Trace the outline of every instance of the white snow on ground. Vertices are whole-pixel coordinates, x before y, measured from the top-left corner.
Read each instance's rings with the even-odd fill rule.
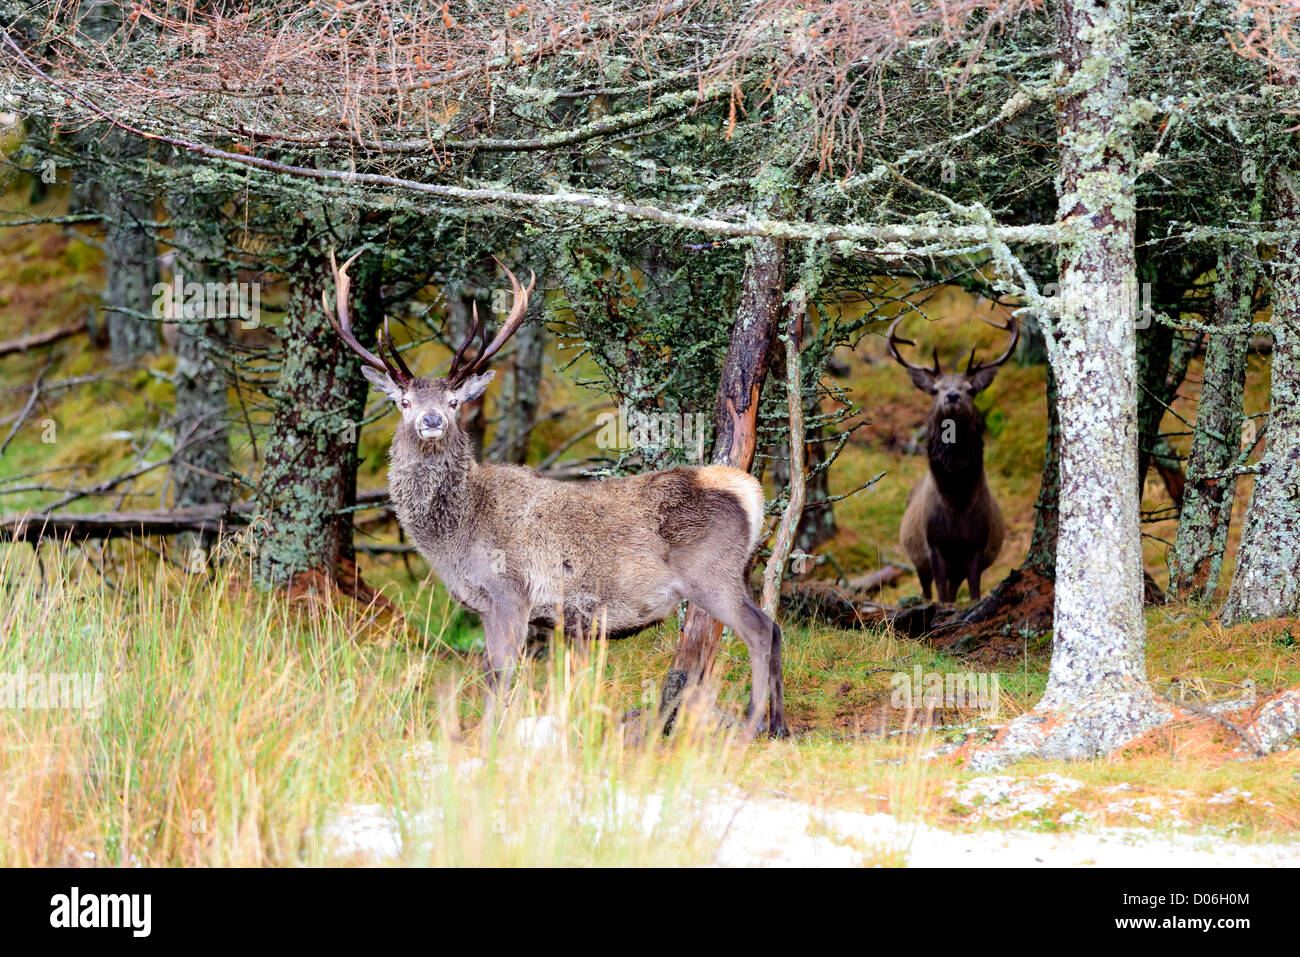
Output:
[[[713,862],[719,866],[852,867],[900,861],[914,867],[1039,867],[1082,866],[1127,867],[1300,866],[1300,844],[1245,844],[1220,835],[1155,832],[1132,828],[1109,828],[1051,833],[1015,829],[958,833],[919,823],[905,823],[888,814],[823,809],[791,800],[754,800],[735,795],[717,795],[698,810],[706,832],[722,838]],[[395,813],[379,805],[351,805],[338,809],[321,832],[335,855],[375,865],[399,860],[403,833]],[[647,833],[658,821],[661,799],[654,796],[638,804]],[[406,820],[408,835],[416,835],[433,821],[417,816]],[[635,813],[630,801],[626,811]]]
[[[957,833],[922,824],[906,824],[887,814],[821,810],[794,802],[749,802],[737,810],[716,861],[723,866],[854,866],[881,861],[882,854],[897,852],[911,867],[1051,867],[1084,865],[1114,867],[1300,866],[1300,845],[1247,845],[1216,835],[1154,833],[1132,828],[1106,828],[1056,833],[1010,830]]]
[[[843,867],[902,862],[914,867],[1028,867],[1091,866],[1114,867],[1300,866],[1300,844],[1246,844],[1219,833],[1098,826],[1096,820],[1121,814],[1176,827],[1183,823],[1176,811],[1154,796],[1120,794],[1137,789],[1125,783],[1093,789],[1116,798],[1092,812],[1058,807],[1057,799],[1085,787],[1084,783],[1055,773],[1030,778],[992,775],[953,784],[946,795],[957,804],[970,808],[972,821],[1004,822],[1004,828],[963,833],[899,819],[889,814],[828,809],[792,800],[748,797],[736,791],[712,793],[688,814],[702,831],[720,842],[713,861],[718,866]],[[400,860],[404,835],[415,841],[437,823],[435,809],[401,819],[391,808],[373,804],[342,806],[329,816],[321,834],[333,855],[360,863],[385,863]],[[663,796],[655,794],[643,799],[615,794],[613,816],[630,822],[637,821],[648,836],[661,822]],[[436,762],[433,746],[420,746],[408,753],[426,783],[447,771],[447,765]],[[1006,822],[1022,814],[1074,827],[1050,832],[1022,829]],[[521,731],[521,741],[545,748],[554,729],[542,721]],[[1211,804],[1250,799],[1251,793],[1231,788],[1208,799]],[[483,765],[477,760],[455,765],[456,775],[475,774]],[[1191,792],[1172,792],[1165,797],[1186,798]]]

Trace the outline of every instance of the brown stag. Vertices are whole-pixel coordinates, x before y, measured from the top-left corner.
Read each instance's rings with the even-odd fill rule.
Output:
[[[952,603],[963,579],[968,582],[971,600],[980,599],[980,575],[998,556],[1005,536],[1005,524],[999,508],[988,487],[983,464],[984,418],[975,405],[975,397],[992,383],[998,367],[1012,355],[1019,338],[1019,324],[1013,316],[1005,325],[982,320],[1011,334],[1011,341],[1004,353],[991,362],[976,363],[973,348],[965,372],[942,373],[936,347],[932,367],[917,366],[904,359],[897,346],[916,343],[897,337],[896,331],[903,317],[897,318],[888,329],[888,349],[891,356],[906,369],[916,387],[934,398],[926,427],[929,467],[925,476],[910,492],[900,530],[900,543],[916,569],[924,596],[928,601],[933,580],[941,602]]]
[[[394,348],[384,325],[375,354],[361,345],[353,334],[348,310],[349,262],[334,270],[337,318],[325,308],[342,340],[362,359],[365,378],[393,401],[401,416],[390,448],[389,489],[400,524],[455,600],[481,615],[485,632],[490,707],[505,693],[531,623],[586,636],[595,632],[612,637],[633,633],[670,615],[683,599],[695,602],[745,641],[751,664],[751,695],[746,737],[755,736],[765,718],[771,734],[785,733],[780,628],[751,600],[746,574],[763,526],[763,494],[759,482],[747,472],[727,467],[677,468],[602,481],[559,482],[524,467],[478,463],[457,411],[483,394],[495,374],[487,364],[523,321],[532,283],[525,289],[507,269],[515,301],[500,331],[469,360],[465,357],[479,330],[478,316],[443,378],[414,376]]]

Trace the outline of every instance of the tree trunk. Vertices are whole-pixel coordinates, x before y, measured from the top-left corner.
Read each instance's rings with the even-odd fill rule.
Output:
[[[532,313],[511,339],[511,366],[502,392],[501,409],[497,427],[497,437],[493,440],[490,458],[495,462],[522,464],[526,463],[532,429],[536,423],[540,405],[545,356],[546,328],[542,320],[545,310],[545,292],[539,292],[529,308]]]
[[[129,172],[118,171],[107,186],[99,191],[101,210],[106,217],[104,319],[107,329],[112,363],[120,365],[128,364],[160,348],[160,328],[158,323],[142,316],[151,316],[154,299],[153,289],[159,278],[156,243],[148,225],[155,219],[153,205],[154,190]],[[107,135],[103,149],[121,161],[133,161],[146,155],[148,142],[116,129]]]
[[[1049,363],[1047,371],[1046,396],[1048,416],[1048,428],[1044,451],[1044,458],[1039,491],[1035,504],[1035,520],[1031,541],[1026,558],[1021,567],[1054,579],[1059,528],[1060,452],[1060,422],[1055,374]]]
[[[1300,274],[1300,241],[1288,239],[1280,241],[1273,269],[1272,355],[1270,409],[1265,446],[1246,516],[1233,579],[1221,616],[1225,623],[1300,614],[1300,458]],[[1275,201],[1279,223],[1300,221],[1300,195],[1289,171],[1281,170],[1275,176]]]
[[[800,349],[807,304],[803,297],[804,290],[800,286],[798,299],[789,306],[789,317],[784,338],[784,376],[786,380],[789,429],[790,469],[787,506],[778,527],[767,566],[764,572],[761,602],[762,610],[775,621],[778,608],[785,566],[791,552],[803,515],[806,486],[804,410],[803,380]]]
[[[363,415],[366,389],[356,358],[335,333],[322,310],[322,292],[335,293],[328,263],[316,242],[301,241],[295,261],[289,264],[290,296],[282,337],[283,352],[277,385],[271,397],[275,403],[266,457],[259,488],[259,522],[263,529],[259,545],[259,577],[265,585],[287,585],[304,572],[317,572],[334,579],[351,555],[351,507],[355,502],[358,425]],[[380,312],[372,307],[379,297],[366,289],[368,271],[361,268],[352,298],[355,330],[362,342],[373,336]]]
[[[229,333],[230,317],[201,315],[188,322],[186,316],[173,317],[177,324],[175,384],[175,428],[176,461],[171,470],[175,504],[180,507],[231,501],[231,486],[227,477],[231,467],[228,432],[227,377],[217,353],[215,338]],[[209,265],[222,256],[222,244],[213,231],[220,218],[216,204],[202,201],[201,195],[189,190],[178,190],[168,198],[168,211],[175,233],[177,249],[172,282],[223,282],[223,277],[212,277]]]
[[[1166,391],[1174,338],[1174,328],[1161,322],[1156,322],[1148,315],[1139,317],[1134,315],[1137,353],[1138,451],[1137,482],[1139,493],[1139,504],[1154,451],[1159,441],[1162,421],[1165,413]],[[1156,264],[1149,262],[1145,264],[1138,278],[1156,286]]]
[[[753,466],[757,438],[757,419],[761,392],[771,361],[776,333],[784,306],[786,243],[780,239],[755,238],[748,255],[736,317],[720,381],[715,418],[715,442],[711,461],[747,470]],[[708,689],[723,627],[696,606],[689,606],[674,657],[660,694],[660,715],[667,732],[673,725],[683,694],[694,688]],[[778,203],[773,199],[762,207],[768,214]]]
[[[1130,102],[1127,9],[1090,0],[1062,0],[1055,9],[1066,94],[1058,108],[1062,150],[1058,219],[1076,226],[1059,249],[1061,312],[1046,340],[1058,387],[1061,440],[1059,532],[1056,565],[1053,654],[1045,696],[1035,709],[1013,722],[990,748],[973,756],[976,767],[987,768],[1032,755],[1053,759],[1084,758],[1107,752],[1161,722],[1166,715],[1146,683],[1142,560],[1138,509],[1136,351],[1132,295],[1135,288],[1134,217],[1135,153],[1126,113]]]
[[[1169,559],[1168,600],[1189,599],[1209,602],[1217,591],[1232,512],[1236,480],[1232,471],[1237,461],[1243,415],[1243,396],[1249,335],[1243,332],[1212,334],[1207,345],[1201,389],[1176,540]],[[1240,247],[1222,248],[1216,270],[1213,322],[1221,327],[1250,321],[1255,273]]]
[[[103,166],[102,175],[78,177],[70,211],[93,209],[104,215],[105,230],[104,247],[105,290],[102,297],[102,310],[91,333],[99,342],[108,341],[112,363],[123,366],[158,350],[160,342],[159,324],[137,316],[148,316],[152,313],[153,289],[159,277],[156,243],[146,224],[154,220],[153,204],[157,189],[144,183],[132,170],[123,168],[148,155],[150,142],[114,128],[101,136],[92,131],[80,130],[73,137],[84,141],[83,148]],[[106,45],[123,26],[123,5],[96,0],[80,0],[80,27],[89,39]]]

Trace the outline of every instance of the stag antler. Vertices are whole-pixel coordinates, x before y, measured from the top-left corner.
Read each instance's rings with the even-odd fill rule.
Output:
[[[1012,314],[1005,325],[993,321],[981,316],[981,321],[998,329],[1012,333],[1011,341],[1004,353],[997,358],[990,362],[975,363],[976,349],[972,349],[967,368],[967,375],[986,369],[998,367],[1008,359],[1016,348],[1020,334],[1020,326],[1016,316]]]
[[[888,331],[888,350],[890,354],[900,365],[909,370],[922,371],[934,376],[939,376],[941,372],[936,346],[933,355],[933,366],[929,368],[915,365],[907,361],[900,353],[897,347],[899,343],[911,346],[915,345],[914,341],[902,339],[896,336],[896,329],[906,316],[899,316],[891,324]]]
[[[471,327],[468,335],[454,356],[446,378],[454,386],[460,385],[471,376],[485,371],[490,360],[516,331],[523,322],[531,293],[535,284],[535,273],[530,272],[530,283],[524,288],[510,269],[494,256],[494,260],[501,266],[510,282],[513,295],[513,303],[505,322],[489,344],[486,340],[486,328],[482,324],[475,304]],[[462,364],[466,351],[481,329],[483,344],[473,362]]]
[[[347,273],[348,268],[361,255],[361,249],[347,260],[341,268],[337,265],[333,249],[328,253],[336,287],[336,311],[330,309],[326,293],[322,291],[322,303],[326,316],[344,342],[364,362],[371,367],[388,375],[396,385],[406,387],[415,378],[392,343],[386,316],[383,329],[378,336],[378,355],[363,347],[357,340],[353,331],[348,303],[351,280]],[[392,357],[392,362],[383,356],[385,349]]]

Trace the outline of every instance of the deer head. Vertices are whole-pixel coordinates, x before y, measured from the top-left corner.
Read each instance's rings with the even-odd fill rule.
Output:
[[[392,342],[387,317],[378,335],[377,354],[360,345],[353,332],[348,305],[350,282],[347,270],[360,253],[356,254],[338,268],[331,249],[330,260],[336,286],[336,308],[333,313],[324,302],[326,315],[342,339],[363,361],[362,373],[377,390],[385,394],[396,404],[404,427],[422,443],[439,444],[448,433],[458,431],[458,409],[484,394],[495,373],[487,365],[523,322],[536,276],[530,274],[530,283],[525,289],[511,271],[497,260],[508,277],[513,293],[513,304],[503,325],[490,343],[475,306],[469,334],[456,352],[446,375],[440,378],[428,379],[413,374]],[[481,346],[472,361],[466,361],[466,352],[481,333]]]
[[[899,338],[895,333],[904,316],[894,319],[888,331],[888,351],[893,358],[906,369],[917,388],[933,397],[931,417],[979,422],[981,418],[975,405],[975,397],[992,383],[998,369],[1012,354],[1017,344],[1020,332],[1018,321],[1013,315],[1004,325],[980,317],[985,323],[1012,333],[1011,342],[1003,353],[992,361],[975,363],[976,352],[973,348],[965,371],[942,372],[935,348],[931,367],[923,367],[911,363],[902,356],[898,348],[900,344],[914,346],[914,341]]]

